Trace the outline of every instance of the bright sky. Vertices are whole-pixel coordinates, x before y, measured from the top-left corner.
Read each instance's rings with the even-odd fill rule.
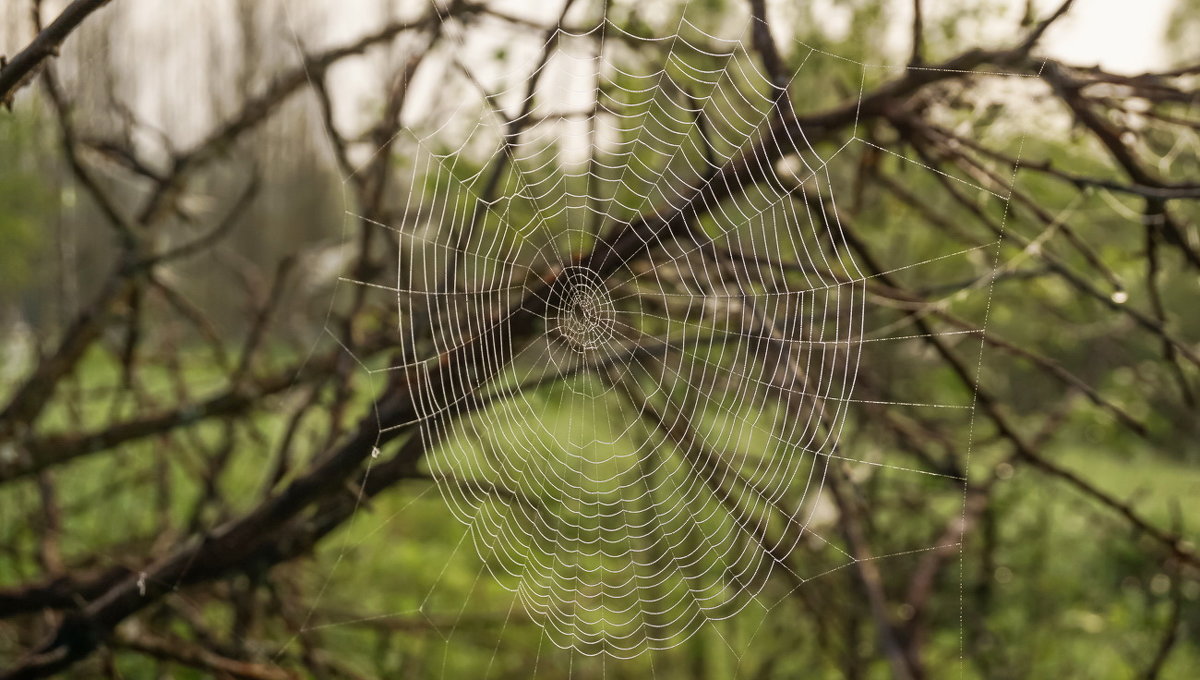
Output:
[[[1071,11],[1045,36],[1042,52],[1066,62],[1084,65],[1097,64],[1108,70],[1127,72],[1141,72],[1164,65],[1169,60],[1162,38],[1176,0],[1077,0]],[[1041,0],[1041,6],[1057,4],[1058,0]],[[1013,3],[1023,5],[1022,0]]]
[[[1053,56],[1079,63],[1097,63],[1109,69],[1128,71],[1139,71],[1161,65],[1167,58],[1161,38],[1176,0],[1076,0],[1073,9],[1046,38],[1043,49]],[[338,13],[343,16],[358,13],[378,18],[377,3],[351,0],[339,0],[345,11]],[[939,8],[959,8],[975,0],[924,0],[927,14],[937,13]],[[548,14],[553,14],[560,3],[556,0],[516,0],[530,13],[529,7],[543,5]],[[8,9],[14,12],[0,12],[0,18],[22,25],[19,33],[25,33],[25,9],[21,7],[19,15],[15,6]],[[209,6],[210,0],[197,3],[183,0],[159,7],[173,14],[178,14],[183,5]],[[15,43],[29,37],[0,30],[0,43]],[[999,0],[1012,6],[1013,16],[1020,16],[1026,0]],[[1035,0],[1043,12],[1049,12],[1061,0]],[[123,0],[136,5],[146,5],[145,9],[154,10],[158,0]],[[912,0],[895,0],[906,14]],[[142,12],[137,14],[148,14],[160,20],[165,18],[156,11]],[[14,45],[0,45],[0,49],[14,52]],[[47,3],[51,14],[56,3]],[[512,3],[504,0],[496,0],[501,5]],[[353,25],[361,22],[347,21]]]
[[[232,0],[120,0],[123,17],[131,23],[123,32],[130,37],[114,46],[129,63],[147,63],[143,56],[148,50],[161,56],[138,78],[139,112],[152,124],[181,132],[204,130],[208,124],[206,109],[179,95],[181,85],[189,92],[206,90],[206,84],[199,81],[195,63],[223,64],[211,61],[210,33],[195,26],[221,26],[233,21]],[[1038,52],[1073,64],[1101,66],[1109,70],[1133,73],[1159,68],[1182,57],[1200,58],[1200,49],[1193,55],[1169,55],[1162,39],[1176,0],[1076,0],[1073,8],[1045,37]],[[305,15],[301,8],[323,9],[320,29],[305,37],[310,50],[350,41],[382,22],[381,0],[283,0],[296,18]],[[1018,17],[1022,15],[1026,0],[924,0],[925,13],[930,17],[966,6],[1009,6],[1009,17],[962,29],[977,33],[985,43],[998,44],[1015,36]],[[28,40],[28,21],[13,3],[0,2],[0,53],[11,52]],[[338,72],[340,84],[355,96],[339,97],[337,103],[361,112],[363,97],[378,89],[378,79],[347,70]],[[895,4],[893,33],[882,38],[902,55],[907,50],[912,0],[892,0]],[[528,16],[543,14],[548,20],[558,13],[562,0],[489,0]],[[829,17],[826,27],[836,32],[840,13],[837,0],[807,0]],[[796,0],[768,0],[774,11],[783,17]],[[1062,0],[1035,0],[1044,17]],[[426,0],[400,0],[399,7],[413,8],[424,5]],[[287,26],[279,25],[275,37],[291,39]],[[609,0],[637,3],[650,8],[654,0]],[[227,74],[213,72],[209,78],[226,79]],[[352,111],[346,111],[344,120],[353,119]],[[58,8],[50,2],[48,15]]]

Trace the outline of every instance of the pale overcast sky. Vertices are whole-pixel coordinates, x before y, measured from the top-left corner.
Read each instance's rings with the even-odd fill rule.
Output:
[[[1070,63],[1085,64],[1098,64],[1106,69],[1127,72],[1141,72],[1161,66],[1169,59],[1162,40],[1175,0],[1077,0],[1074,8],[1046,37],[1043,47],[1044,53]]]
[[[122,53],[122,60],[147,66],[137,77],[135,109],[150,123],[185,134],[198,133],[211,124],[211,113],[182,94],[207,91],[207,83],[198,79],[226,79],[228,74],[209,72],[223,64],[211,61],[211,32],[197,29],[206,26],[218,31],[233,20],[231,0],[120,0],[111,6],[121,8],[123,39],[112,47]],[[1176,0],[1077,0],[1071,12],[1045,36],[1039,52],[1077,65],[1100,65],[1109,70],[1133,73],[1159,68],[1181,58],[1200,58],[1200,49],[1193,55],[1169,55],[1162,39]],[[314,22],[300,20],[306,7],[320,11],[315,31],[302,30],[307,48],[316,49],[353,40],[381,22],[380,0],[285,0],[290,14],[310,30]],[[925,12],[931,17],[975,2],[1009,7],[1009,17],[962,28],[964,36],[977,35],[984,44],[1000,45],[1017,35],[1017,19],[1022,15],[1026,0],[924,0]],[[371,70],[340,69],[337,85],[352,96],[338,98],[343,120],[352,120],[356,111],[362,113],[363,97],[378,90],[378,78],[370,76]],[[30,29],[23,4],[0,1],[0,53],[12,53],[28,40]],[[881,38],[901,55],[907,50],[912,0],[892,0],[896,4],[891,32]],[[491,0],[528,16],[542,14],[546,20],[554,19],[562,0]],[[828,19],[828,29],[837,33],[840,11],[835,0],[807,0]],[[768,0],[784,17],[797,0]],[[1034,0],[1045,17],[1061,0]],[[293,38],[287,26],[276,25],[277,37],[287,40]],[[609,0],[613,2],[637,2],[641,8],[652,8],[655,0]],[[419,12],[425,0],[396,3]],[[48,2],[47,16],[58,8]],[[153,61],[146,61],[146,53],[157,55]]]

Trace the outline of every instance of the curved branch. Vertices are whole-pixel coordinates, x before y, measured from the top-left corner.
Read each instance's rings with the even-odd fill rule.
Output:
[[[69,35],[91,14],[110,2],[110,0],[75,0],[48,26],[39,32],[26,48],[6,62],[0,61],[0,103],[11,109],[12,101],[16,92],[30,82],[35,75],[37,70],[47,59],[58,56],[60,47]]]

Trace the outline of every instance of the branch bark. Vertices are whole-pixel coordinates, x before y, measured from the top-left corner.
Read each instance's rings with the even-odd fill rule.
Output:
[[[58,56],[61,45],[76,28],[92,13],[108,4],[111,0],[74,0],[50,25],[46,27],[20,52],[10,60],[0,60],[0,103],[11,109],[13,99],[17,91],[29,83],[36,74],[37,70],[46,60]]]

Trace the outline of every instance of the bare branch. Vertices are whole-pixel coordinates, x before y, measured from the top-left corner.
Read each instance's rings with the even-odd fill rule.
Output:
[[[58,56],[60,47],[67,38],[88,16],[108,3],[111,0],[74,0],[50,25],[41,30],[35,38],[24,49],[9,60],[0,59],[0,103],[11,109],[13,98],[16,92],[31,81],[36,74],[38,67],[50,58]]]

